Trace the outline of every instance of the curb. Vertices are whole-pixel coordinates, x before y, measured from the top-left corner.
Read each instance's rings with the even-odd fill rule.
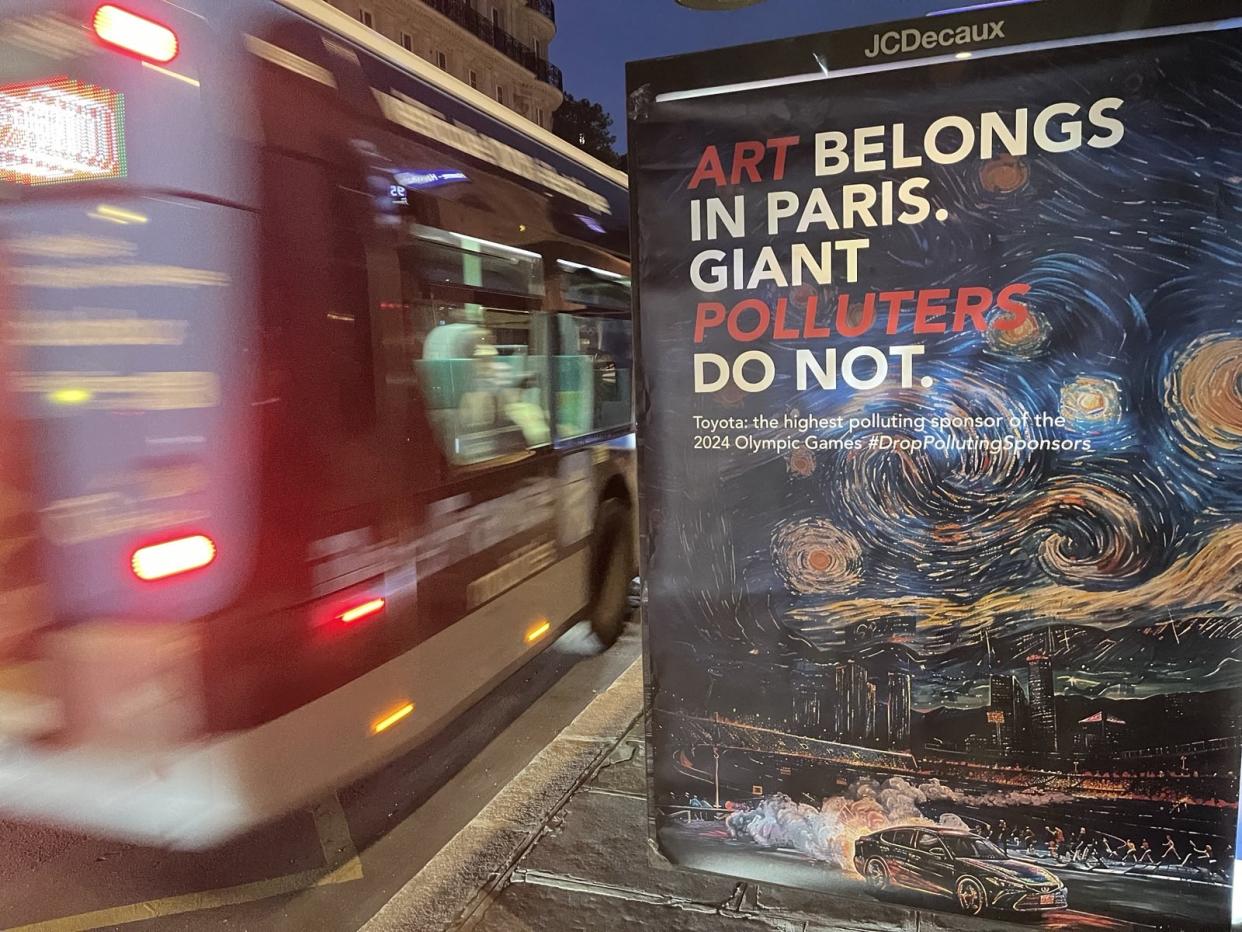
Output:
[[[361,928],[360,932],[408,932],[412,930],[468,930],[485,912],[493,897],[506,885],[515,866],[573,795],[594,775],[641,716],[643,697],[642,664],[638,659],[594,700],[463,828]]]

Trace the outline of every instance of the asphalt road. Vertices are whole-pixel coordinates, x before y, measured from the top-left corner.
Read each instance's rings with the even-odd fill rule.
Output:
[[[612,683],[639,655],[641,638],[634,624],[613,648],[603,652],[585,624],[577,626],[430,741],[377,772],[342,789],[311,811],[300,812],[210,852],[176,853],[106,841],[49,828],[0,821],[0,928],[39,932],[121,928],[149,932],[213,929],[355,932],[598,694]]]
[[[1131,923],[1178,932],[1203,932],[1229,929],[1228,919],[1221,914],[1221,895],[1219,887],[1184,883],[1167,877],[1140,876],[1060,869],[1059,874],[1068,887],[1070,909],[1046,915],[1035,927],[1046,930],[1120,930],[1130,928]],[[869,897],[860,877],[824,864],[787,849],[764,849],[748,842],[732,841],[706,836],[702,829],[671,827],[661,831],[662,845],[682,863],[728,875],[846,896]],[[891,894],[892,901],[914,906],[953,910],[953,901],[904,892]],[[1111,914],[1125,921],[1120,922],[1078,905],[1084,903],[1111,904]],[[997,928],[1011,927],[996,916]]]

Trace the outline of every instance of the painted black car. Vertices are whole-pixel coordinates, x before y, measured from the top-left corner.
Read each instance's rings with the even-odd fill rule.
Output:
[[[967,830],[918,826],[891,828],[861,837],[855,844],[854,865],[874,894],[896,886],[954,898],[962,912],[975,915],[991,910],[1031,913],[1064,909],[1067,904],[1067,889],[1056,875],[1036,865],[1010,858],[999,848],[986,839]]]

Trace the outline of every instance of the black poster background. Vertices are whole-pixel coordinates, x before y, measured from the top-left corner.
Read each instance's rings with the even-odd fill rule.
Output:
[[[1237,820],[1242,609],[1242,32],[1219,30],[1043,49],[662,102],[631,73],[630,165],[635,192],[642,378],[640,445],[655,841],[672,862],[766,882],[973,912],[977,887],[995,910],[1045,905],[1063,883],[1071,919],[1077,913],[1174,929],[1227,928]],[[925,128],[938,117],[1040,111],[1056,102],[1075,102],[1088,139],[1087,108],[1103,97],[1120,97],[1124,137],[1114,145],[981,158],[978,147],[958,163],[814,177],[814,133],[902,123],[908,152],[920,152]],[[925,175],[933,215],[922,222],[827,232],[766,232],[766,192],[824,187],[839,216],[842,185],[902,180]],[[882,303],[869,330],[854,339],[837,334],[837,302],[846,294],[847,324],[864,325],[868,292],[979,287],[996,291],[1013,282],[1028,285],[1029,320],[1017,329],[914,334],[911,300],[889,334]],[[702,249],[745,250],[747,275],[761,246],[772,245],[787,273],[790,244],[867,237],[856,282],[696,291],[690,262]],[[795,387],[795,351],[921,344],[911,388],[900,387],[898,359],[875,389]],[[812,300],[831,338],[737,341],[721,325],[694,342],[697,304],[787,300],[786,327],[800,329]],[[687,188],[707,145],[717,145],[727,174],[735,142],[796,136],[782,181],[747,182]],[[771,355],[776,380],[763,391],[694,391],[694,353],[714,352],[730,360],[751,349]],[[690,200],[746,197],[745,237],[691,242]],[[717,83],[739,80],[761,46],[715,57]],[[811,436],[857,446],[776,451],[744,447]],[[917,851],[920,827],[950,836],[948,859]],[[854,426],[800,429],[785,417],[854,418]],[[974,835],[993,840],[1003,856],[967,857]],[[695,417],[736,420],[740,428],[696,426]],[[929,449],[888,449],[887,444],[931,440]],[[974,421],[932,427],[944,415]]]

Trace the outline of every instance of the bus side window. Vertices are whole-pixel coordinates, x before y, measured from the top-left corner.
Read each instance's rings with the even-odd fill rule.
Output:
[[[558,439],[569,439],[617,429],[627,429],[633,424],[633,387],[632,324],[629,317],[563,313],[556,315],[558,326],[558,352],[554,361]]]
[[[412,223],[405,228],[408,235],[402,250],[402,263],[414,277],[426,287],[447,286],[477,289],[492,293],[517,295],[521,299],[541,297],[545,291],[541,256],[528,250],[433,227]]]
[[[540,306],[545,285],[540,254],[473,236],[411,222],[404,226],[398,254],[402,284],[402,347],[397,365],[405,367],[403,372],[389,372],[389,380],[415,378],[428,418],[448,460],[462,466],[525,452],[551,443],[548,315],[528,309]],[[508,309],[496,308],[494,302],[509,305]]]
[[[633,377],[631,287],[627,264],[613,260],[611,270],[560,258],[546,267],[549,277],[548,295],[554,306],[566,309],[557,314],[557,347],[553,367],[558,441],[633,428]]]
[[[428,418],[448,459],[458,465],[472,464],[541,447],[550,442],[546,315],[427,301],[409,303],[405,312],[405,362],[412,368],[426,405]]]

